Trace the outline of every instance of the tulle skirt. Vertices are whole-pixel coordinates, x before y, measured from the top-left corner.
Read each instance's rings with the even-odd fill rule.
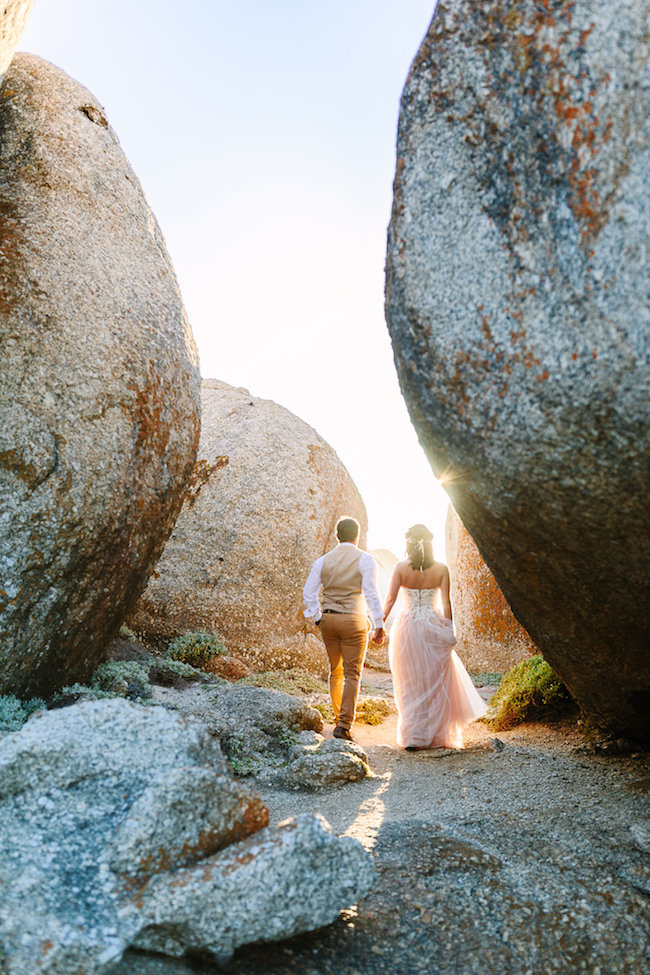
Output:
[[[391,631],[389,657],[398,714],[397,741],[399,746],[463,748],[462,730],[467,724],[485,714],[487,709],[453,647],[455,641],[452,624],[433,609],[425,611],[404,611],[397,618]]]

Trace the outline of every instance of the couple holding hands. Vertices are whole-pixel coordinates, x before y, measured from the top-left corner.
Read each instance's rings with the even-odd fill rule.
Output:
[[[453,648],[454,638],[447,566],[433,559],[432,534],[424,525],[414,525],[406,534],[406,559],[395,566],[383,609],[377,588],[377,566],[373,557],[359,549],[360,525],[354,518],[344,517],[336,524],[337,546],[314,563],[303,591],[305,617],[312,619],[320,630],[330,662],[329,689],[335,716],[334,737],[351,741],[360,681],[370,628],[366,607],[374,624],[373,639],[380,644],[385,638],[384,624],[402,590],[404,605],[391,630],[389,657],[398,714],[397,744],[407,750],[442,747],[462,748],[462,727],[484,714],[487,709]],[[441,611],[435,607],[439,595]]]

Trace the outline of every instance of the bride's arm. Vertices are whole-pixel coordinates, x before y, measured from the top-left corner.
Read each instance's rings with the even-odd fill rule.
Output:
[[[384,622],[387,619],[393,607],[398,595],[401,584],[401,575],[400,566],[399,564],[395,566],[390,582],[388,591],[384,605],[383,614]]]
[[[450,599],[450,581],[448,569],[445,567],[444,574],[440,584],[440,595],[443,612],[443,616],[451,621],[452,619],[452,611]]]

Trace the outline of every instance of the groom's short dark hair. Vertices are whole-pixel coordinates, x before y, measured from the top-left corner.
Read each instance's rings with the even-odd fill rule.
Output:
[[[356,519],[349,517],[344,517],[339,520],[336,526],[336,532],[338,540],[342,542],[354,542],[360,534],[360,524]]]

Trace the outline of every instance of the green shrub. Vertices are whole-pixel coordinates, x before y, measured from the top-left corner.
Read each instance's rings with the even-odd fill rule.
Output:
[[[191,665],[180,660],[168,658],[152,658],[149,658],[149,666],[153,669],[158,669],[163,670],[165,674],[186,678],[195,678],[206,679],[204,673]]]
[[[187,633],[174,639],[169,645],[165,653],[168,658],[186,663],[196,668],[200,669],[216,657],[222,655],[227,655],[227,650],[222,640],[215,634],[202,631],[196,631]]]
[[[0,695],[0,731],[14,731],[19,730],[33,712],[47,707],[46,702],[39,698],[22,700],[14,695]]]
[[[134,700],[142,700],[151,696],[151,687],[149,679],[148,669],[136,661],[115,661],[109,660],[99,665],[91,677],[91,691],[95,694],[99,691]]]
[[[359,701],[357,706],[356,715],[356,721],[370,725],[379,725],[395,708],[385,699],[367,698]]]
[[[490,702],[485,720],[493,730],[506,730],[525,721],[559,716],[574,707],[572,699],[559,677],[541,655],[536,655],[521,662],[506,673]]]

